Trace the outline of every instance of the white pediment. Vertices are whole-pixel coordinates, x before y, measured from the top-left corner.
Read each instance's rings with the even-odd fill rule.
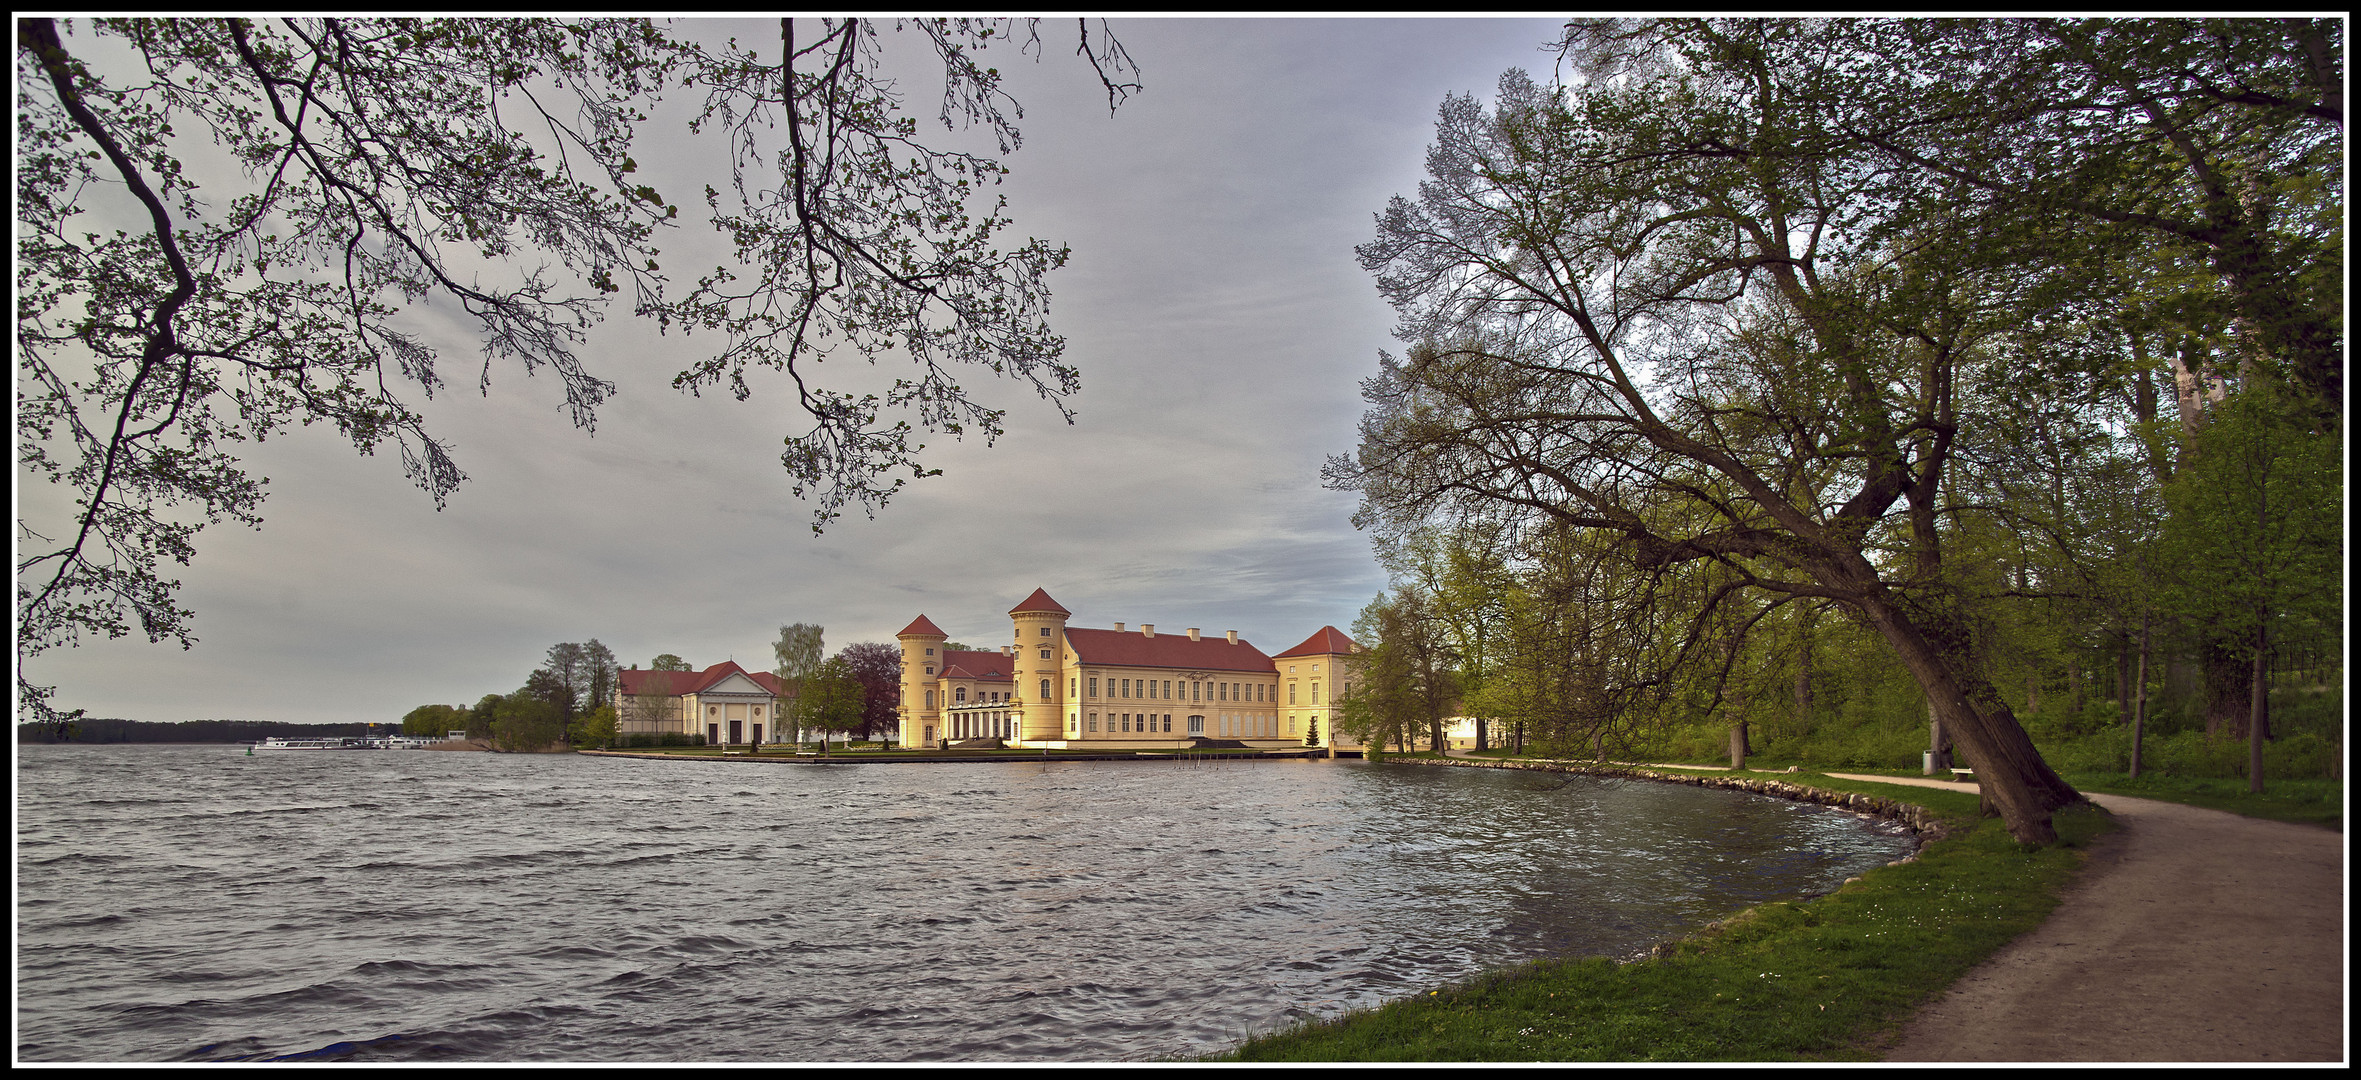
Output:
[[[769,696],[769,691],[743,673],[735,673],[699,693],[703,695],[750,695]]]

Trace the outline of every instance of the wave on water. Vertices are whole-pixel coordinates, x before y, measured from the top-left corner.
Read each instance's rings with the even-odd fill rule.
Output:
[[[1910,850],[1909,838],[1844,815],[1706,789],[1573,778],[1547,785],[1490,770],[1389,770],[1350,762],[1186,768],[1144,763],[962,769],[948,791],[941,768],[723,770],[548,755],[375,754],[261,757],[216,769],[212,747],[19,748],[18,1059],[33,1062],[1165,1061],[1217,1051],[1242,1034],[1345,1011],[1493,967],[1565,952],[1621,957],[1754,902],[1815,894]]]

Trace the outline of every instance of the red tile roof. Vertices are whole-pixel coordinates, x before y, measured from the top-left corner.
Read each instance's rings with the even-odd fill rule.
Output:
[[[927,617],[921,614],[910,624],[898,633],[897,637],[922,635],[947,637],[944,631],[935,626]]]
[[[1292,656],[1326,654],[1349,654],[1357,651],[1357,646],[1351,639],[1331,625],[1323,627],[1302,643],[1277,655],[1278,659]]]
[[[1038,588],[1008,612],[1012,615],[1025,612],[1047,612],[1062,615],[1072,614],[1050,597],[1043,588]]]
[[[726,661],[699,672],[686,672],[631,669],[618,672],[621,694],[635,696],[680,696],[705,691],[734,674],[745,675],[774,696],[784,696],[783,682],[774,673],[766,671],[748,671],[733,662]]]
[[[1187,669],[1256,672],[1275,671],[1271,658],[1243,639],[1233,645],[1224,637],[1207,637],[1192,642],[1185,634],[1159,634],[1151,639],[1139,633],[1099,629],[1067,628],[1066,638],[1081,663]]]

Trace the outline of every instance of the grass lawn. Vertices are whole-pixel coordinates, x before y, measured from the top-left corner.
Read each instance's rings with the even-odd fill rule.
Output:
[[[1621,965],[1605,959],[1549,960],[1508,969],[1339,1019],[1256,1038],[1217,1061],[1706,1061],[1875,1060],[1884,1036],[1982,959],[2046,917],[2081,861],[2081,849],[2113,824],[2096,808],[2074,808],[2056,816],[2061,846],[2028,852],[1993,819],[1976,819],[1974,794],[1845,781],[1800,773],[1786,778],[1817,787],[1882,795],[1928,807],[1951,821],[1955,832],[1908,863],[1874,869],[1836,893],[1810,901],[1766,904],[1671,946],[1657,959]]]
[[[2134,780],[2124,773],[2067,773],[2064,778],[2079,790],[2169,801],[2278,821],[2318,825],[2341,832],[2344,804],[2343,783],[2335,780],[2266,780],[2263,794],[2249,795],[2247,780],[2146,775]]]

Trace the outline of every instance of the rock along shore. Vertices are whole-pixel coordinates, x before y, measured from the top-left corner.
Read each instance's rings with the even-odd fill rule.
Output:
[[[1696,775],[1664,772],[1637,766],[1549,759],[1500,760],[1467,758],[1420,758],[1387,756],[1385,763],[1464,767],[1518,769],[1656,781],[1728,789],[1826,806],[1904,825],[1913,831],[1920,849],[1947,836],[1950,830],[1942,817],[1923,807],[1883,797],[1824,790],[1782,780],[1751,777]]]

